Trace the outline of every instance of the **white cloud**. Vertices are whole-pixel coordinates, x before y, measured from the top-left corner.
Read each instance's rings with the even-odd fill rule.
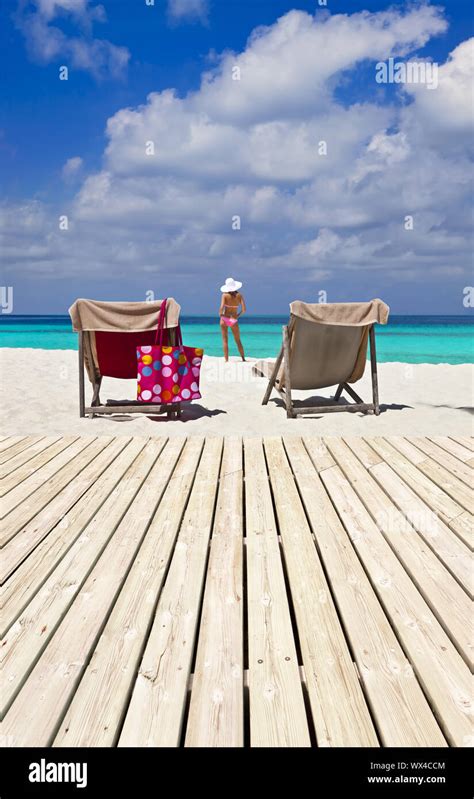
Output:
[[[204,76],[201,90],[194,99],[201,112],[207,112],[216,120],[228,120],[242,125],[275,118],[292,118],[314,114],[331,104],[333,88],[345,71],[356,69],[357,65],[367,59],[376,61],[396,55],[403,55],[426,43],[431,36],[441,33],[446,29],[446,23],[437,7],[423,6],[402,15],[397,11],[332,16],[323,20],[300,11],[291,11],[271,26],[257,29],[252,35],[244,52],[236,55],[229,53],[224,54],[217,68]],[[240,70],[240,80],[235,80],[235,66]]]
[[[204,77],[200,89],[180,99],[172,90],[150,94],[142,107],[122,109],[108,120],[103,170],[86,177],[69,209],[70,229],[66,235],[57,231],[57,211],[36,208],[46,227],[36,227],[34,237],[15,227],[19,210],[9,220],[8,246],[12,265],[17,251],[21,269],[31,275],[50,269],[66,276],[112,274],[125,286],[155,275],[172,274],[177,293],[189,274],[202,285],[219,278],[221,271],[247,277],[277,273],[294,286],[306,280],[337,280],[354,300],[354,285],[395,284],[401,281],[446,281],[448,274],[461,278],[470,261],[468,201],[472,172],[467,135],[471,121],[465,109],[470,103],[467,48],[461,44],[439,70],[439,89],[403,86],[399,90],[407,102],[342,104],[335,90],[349,70],[356,76],[360,63],[407,56],[447,26],[439,10],[426,5],[409,10],[315,18],[295,10],[251,36],[243,54],[224,54],[215,70]],[[25,238],[40,249],[23,258],[21,244]],[[232,231],[232,216],[241,216],[241,231]],[[231,67],[241,67],[241,81],[232,81]],[[405,229],[405,216],[414,215],[414,230]],[[154,142],[154,155],[147,155],[148,142]],[[327,154],[319,154],[322,140],[327,146]],[[450,120],[444,118],[448,103]]]
[[[83,165],[83,159],[78,156],[67,159],[62,169],[62,177],[67,181],[78,176],[78,174],[81,170]]]
[[[404,89],[414,100],[414,105],[408,107],[406,115],[406,125],[418,125],[425,137],[443,146],[455,145],[472,143],[472,136],[474,116],[473,89],[474,38],[465,41],[455,48],[444,65],[438,68],[438,85],[436,89],[428,90],[421,84],[405,84]]]
[[[175,21],[188,20],[199,20],[204,24],[207,20],[209,8],[208,0],[168,0],[168,12],[171,19]]]
[[[107,19],[103,5],[92,5],[90,0],[34,0],[30,3],[20,0],[16,17],[17,26],[25,37],[28,50],[33,58],[43,63],[48,63],[61,58],[66,66],[90,72],[97,78],[112,77],[120,77],[126,69],[130,55],[128,49],[122,46],[117,46],[106,40],[92,38],[92,27],[94,22],[103,22]],[[50,23],[70,16],[83,34],[78,36],[67,36],[59,26]]]

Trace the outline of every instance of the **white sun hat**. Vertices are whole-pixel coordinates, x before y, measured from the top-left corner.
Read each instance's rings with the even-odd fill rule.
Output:
[[[221,292],[225,293],[230,292],[236,291],[242,287],[242,282],[236,281],[231,277],[226,279],[225,284],[221,288]]]

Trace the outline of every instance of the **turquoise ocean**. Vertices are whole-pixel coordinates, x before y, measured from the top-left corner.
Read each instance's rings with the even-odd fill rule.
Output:
[[[380,362],[433,363],[447,363],[451,364],[470,363],[474,362],[474,319],[466,316],[391,316],[388,326],[377,326],[377,357]],[[77,350],[77,335],[72,332],[69,316],[24,316],[3,314],[0,318],[0,347],[21,348],[34,348],[50,350],[63,349]],[[281,327],[288,321],[286,316],[248,316],[241,319],[241,335],[247,356],[259,358],[276,356],[281,345]],[[204,348],[206,354],[220,356],[222,352],[220,329],[216,317],[192,316],[181,316],[184,343]],[[230,333],[230,355],[238,355],[237,350]]]

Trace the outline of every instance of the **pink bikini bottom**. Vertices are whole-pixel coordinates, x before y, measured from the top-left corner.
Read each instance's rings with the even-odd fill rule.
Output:
[[[237,319],[229,317],[223,316],[221,318],[221,324],[223,324],[228,327],[233,327],[238,321]]]

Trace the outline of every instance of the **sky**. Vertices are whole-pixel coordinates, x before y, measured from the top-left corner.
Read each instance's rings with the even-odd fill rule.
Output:
[[[7,0],[1,3],[0,41],[2,90],[0,102],[0,240],[1,285],[14,287],[14,313],[64,313],[77,296],[108,300],[137,300],[174,295],[187,315],[217,312],[221,285],[229,275],[243,282],[249,313],[286,313],[290,300],[354,301],[382,297],[396,314],[466,314],[463,290],[472,283],[473,21],[469,1],[388,4],[382,0],[133,0]],[[406,73],[406,64],[416,62],[421,78],[416,84]],[[389,80],[389,59],[400,81]]]

